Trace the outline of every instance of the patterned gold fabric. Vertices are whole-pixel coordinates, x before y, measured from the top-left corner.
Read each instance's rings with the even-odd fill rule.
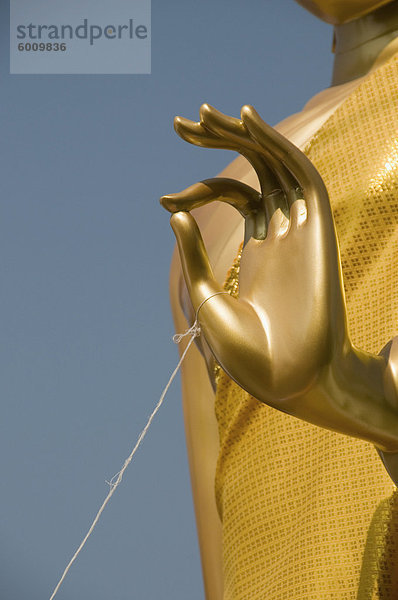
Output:
[[[216,408],[220,437],[220,451],[216,475],[216,498],[223,525],[225,600],[398,600],[398,497],[373,445],[313,426],[264,405],[243,391],[221,371],[218,376]],[[398,330],[398,54],[388,62],[365,78],[314,136],[304,150],[322,175],[330,194],[341,250],[351,338],[358,347],[376,354]],[[231,293],[237,293],[238,262],[231,271],[227,286]]]

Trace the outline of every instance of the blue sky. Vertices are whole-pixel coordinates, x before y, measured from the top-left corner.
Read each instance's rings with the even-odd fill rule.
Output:
[[[9,600],[45,600],[49,595],[107,492],[105,481],[120,469],[178,360],[168,305],[168,267],[174,242],[167,215],[157,203],[160,196],[217,174],[235,155],[227,152],[198,149],[181,141],[172,130],[172,118],[177,114],[196,120],[200,104],[206,101],[225,113],[238,116],[241,105],[249,103],[271,124],[300,109],[307,99],[330,83],[332,30],[289,0],[252,0],[250,7],[241,0],[152,1],[152,75],[125,75],[9,75],[9,3],[1,0],[0,106],[1,188],[1,388],[0,455],[2,483],[0,525],[0,597]],[[57,596],[60,600],[203,599],[203,593],[190,490],[178,382],[172,388],[158,417],[96,530]]]

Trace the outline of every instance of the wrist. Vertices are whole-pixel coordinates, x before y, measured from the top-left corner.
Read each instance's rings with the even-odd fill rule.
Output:
[[[371,354],[357,349],[349,343],[345,347],[344,352],[334,359],[327,370],[327,377],[322,381],[324,391],[329,398],[337,417],[341,423],[341,427],[335,428],[343,433],[366,440],[374,444],[377,448],[390,453],[398,452],[398,414],[396,398],[396,370],[393,366],[398,364],[398,360],[393,361],[398,351],[398,339],[394,346],[391,344],[378,355]]]

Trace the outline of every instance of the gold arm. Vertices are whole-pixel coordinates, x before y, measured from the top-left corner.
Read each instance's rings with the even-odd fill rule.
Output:
[[[320,176],[308,159],[294,146],[262,121],[252,107],[243,107],[240,125],[220,118],[218,112],[211,118],[206,107],[206,125],[218,138],[217,147],[238,147],[243,151],[255,152],[258,158],[251,163],[261,165],[257,172],[262,191],[273,187],[276,179],[280,184],[282,200],[274,202],[272,211],[267,210],[267,199],[263,193],[261,205],[267,233],[264,240],[249,237],[241,259],[239,299],[219,295],[206,302],[200,311],[199,320],[207,342],[217,360],[228,374],[242,387],[261,401],[314,424],[372,442],[383,451],[394,452],[398,450],[398,414],[388,401],[385,383],[386,362],[384,357],[371,355],[354,348],[349,337],[338,247],[327,192]],[[221,289],[213,275],[204,245],[193,217],[188,212],[177,212],[172,216],[171,223],[177,239],[184,275],[194,310],[208,297]],[[185,135],[194,144],[206,145],[209,140],[208,130],[187,124],[183,132],[195,130],[195,136]],[[271,172],[272,186],[266,180]],[[184,211],[190,207],[185,198]],[[287,205],[288,217],[283,214]],[[214,146],[214,136],[209,145]]]

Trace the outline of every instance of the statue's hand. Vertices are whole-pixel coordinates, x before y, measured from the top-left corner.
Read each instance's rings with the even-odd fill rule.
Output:
[[[233,379],[257,396],[274,404],[301,393],[332,358],[335,337],[340,337],[340,345],[344,343],[346,334],[343,299],[337,245],[327,192],[319,175],[308,159],[294,146],[264,122],[250,106],[242,108],[242,121],[225,116],[205,104],[201,110],[201,123],[176,118],[176,129],[183,138],[198,145],[235,149],[248,158],[258,174],[261,190],[260,194],[248,186],[231,180],[215,179],[197,184],[182,193],[163,197],[162,204],[174,213],[171,222],[176,235],[188,289],[195,311],[204,299],[220,289],[212,274],[205,248],[193,217],[186,211],[214,199],[224,199],[238,208],[245,218],[245,246],[242,256],[240,274],[240,296],[237,300],[223,296],[214,297],[201,308],[199,319],[206,338],[216,358]]]
[[[177,239],[184,275],[194,310],[222,288],[215,279],[196,222],[187,210],[215,199],[227,201],[236,207],[245,218],[245,244],[241,261],[238,299],[225,295],[216,295],[204,303],[199,312],[199,321],[207,342],[220,365],[238,384],[260,400],[284,411],[322,426],[374,441],[379,440],[368,420],[377,419],[377,427],[389,429],[388,416],[368,412],[384,403],[377,381],[374,385],[362,373],[368,369],[377,380],[384,359],[361,354],[353,348],[348,336],[338,248],[327,191],[318,172],[302,152],[272,128],[264,123],[252,107],[242,107],[241,120],[228,118],[205,104],[201,110],[201,120],[198,124],[177,117],[176,128],[181,137],[197,145],[235,149],[246,157],[257,171],[262,194],[233,180],[213,179],[196,185],[181,193],[162,197],[162,204],[173,213],[171,223]],[[380,447],[397,444],[397,434],[391,431],[384,440]]]

